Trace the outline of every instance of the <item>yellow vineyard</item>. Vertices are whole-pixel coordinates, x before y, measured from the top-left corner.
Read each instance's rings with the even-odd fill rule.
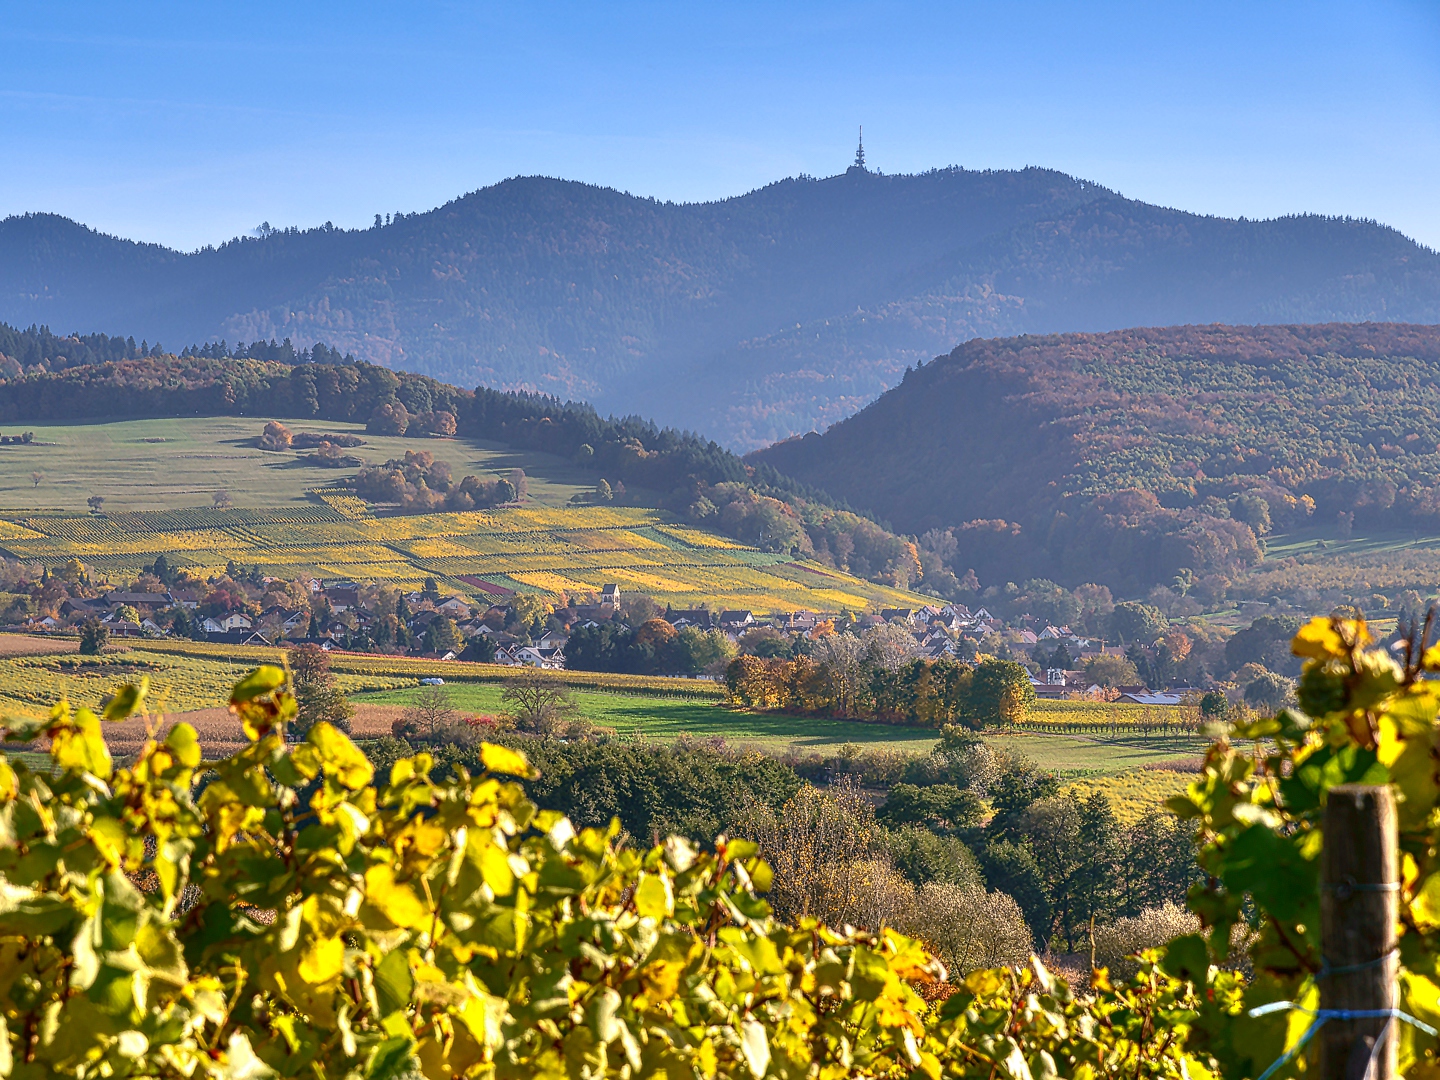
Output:
[[[812,564],[742,546],[731,540],[675,521],[662,510],[611,507],[527,508],[387,517],[370,515],[357,500],[323,491],[312,505],[277,509],[188,509],[95,515],[11,513],[0,519],[0,550],[12,558],[55,566],[73,557],[115,577],[135,573],[163,554],[173,564],[213,574],[231,561],[289,578],[304,573],[326,578],[417,585],[430,576],[450,590],[480,599],[494,594],[485,585],[531,594],[585,594],[612,582],[682,608],[705,600],[722,606],[760,611],[864,609],[872,605],[912,606],[916,597]]]

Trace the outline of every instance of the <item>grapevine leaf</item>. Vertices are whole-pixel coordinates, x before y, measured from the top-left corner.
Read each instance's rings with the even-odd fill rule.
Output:
[[[82,708],[75,712],[72,720],[53,731],[51,754],[56,765],[63,769],[77,769],[108,781],[112,773],[112,759],[100,728],[99,720],[91,710]]]
[[[1349,652],[1335,620],[1325,617],[1317,617],[1307,623],[1296,633],[1292,642],[1292,652],[1298,657],[1323,660],[1343,657]]]
[[[307,736],[307,743],[314,747],[328,775],[350,790],[357,790],[370,782],[374,774],[373,767],[365,756],[345,734],[327,722],[321,721],[312,726]]]
[[[366,901],[395,927],[420,928],[429,922],[432,913],[409,884],[397,881],[393,869],[386,864],[378,864],[369,868],[365,875]]]
[[[102,715],[105,721],[121,721],[133,715],[140,707],[149,688],[148,676],[142,676],[139,684],[126,684],[116,691],[104,708]]]
[[[638,915],[658,919],[662,919],[674,913],[674,897],[669,878],[663,875],[643,874],[634,896]]]
[[[196,729],[188,723],[182,722],[175,725],[166,736],[165,746],[174,756],[176,761],[184,767],[193,769],[199,765],[202,759],[202,750]]]
[[[1203,937],[1196,933],[1176,938],[1167,945],[1163,954],[1162,965],[1167,973],[1178,979],[1187,980],[1203,986],[1207,980],[1209,968],[1209,957],[1207,945]]]
[[[771,1052],[767,1035],[764,1026],[753,1018],[746,1018],[742,1023],[742,1045],[745,1061],[755,1080],[761,1080],[770,1066]]]
[[[489,743],[482,743],[480,747],[482,764],[488,772],[531,778],[533,771],[523,754],[506,747]]]

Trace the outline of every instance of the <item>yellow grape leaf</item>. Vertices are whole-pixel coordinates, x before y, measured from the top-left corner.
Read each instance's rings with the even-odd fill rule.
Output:
[[[322,721],[312,727],[307,736],[307,743],[313,746],[328,774],[345,787],[351,790],[362,788],[372,780],[374,773],[373,767],[365,756],[345,734],[330,724]]]
[[[667,876],[647,873],[642,875],[635,894],[635,901],[638,914],[643,917],[650,917],[659,920],[674,914],[674,900],[672,886]]]
[[[101,732],[98,718],[89,709],[81,708],[75,713],[73,723],[53,731],[51,754],[55,763],[62,768],[74,768],[108,780],[112,772],[112,759]]]
[[[1395,716],[1388,713],[1381,717],[1378,726],[1377,757],[1387,769],[1400,797],[1397,810],[1402,830],[1417,828],[1423,825],[1440,796],[1440,782],[1436,781],[1435,736],[1431,730],[1410,738],[1403,737]]]
[[[123,861],[127,844],[127,835],[124,823],[117,818],[107,817],[98,817],[92,823],[89,832],[90,839],[111,867],[117,866]]]
[[[191,724],[182,722],[175,725],[166,736],[165,746],[179,763],[186,768],[194,768],[200,764],[202,753],[196,730]]]
[[[1410,906],[1411,915],[1422,930],[1440,926],[1440,872],[1429,874],[1415,894]]]
[[[1300,628],[1294,637],[1291,646],[1293,654],[1298,657],[1322,660],[1346,656],[1348,651],[1343,638],[1337,628],[1338,620],[1333,620],[1327,617],[1316,617]]]
[[[0,755],[0,801],[11,801],[19,794],[19,782],[16,774],[9,764],[4,755]]]
[[[524,755],[509,748],[489,743],[481,743],[482,764],[487,771],[500,774],[527,777],[531,776],[531,769]]]
[[[916,997],[896,978],[891,978],[886,981],[885,988],[875,1001],[877,1023],[885,1027],[904,1028],[923,1031],[911,1007],[911,998]],[[914,1003],[919,1004],[918,997]]]
[[[420,928],[432,917],[429,909],[409,884],[397,882],[392,868],[384,864],[377,864],[368,869],[365,876],[366,901],[397,927]]]
[[[508,850],[493,843],[487,843],[480,852],[479,859],[481,872],[483,879],[497,897],[508,896],[513,892],[516,879],[514,871],[510,863]]]
[[[344,969],[344,941],[338,937],[327,937],[312,940],[299,962],[298,971],[301,978],[311,985],[323,984],[341,975]]]

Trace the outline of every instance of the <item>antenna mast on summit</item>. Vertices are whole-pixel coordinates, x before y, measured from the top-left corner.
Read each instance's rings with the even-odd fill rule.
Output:
[[[866,171],[865,156],[863,146],[863,124],[859,128],[859,140],[853,167],[862,171]]]

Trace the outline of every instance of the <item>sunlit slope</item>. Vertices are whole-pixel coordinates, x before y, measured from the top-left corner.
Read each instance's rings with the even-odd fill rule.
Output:
[[[431,576],[453,591],[479,597],[486,595],[481,583],[521,592],[585,594],[612,582],[681,608],[704,601],[757,611],[863,609],[874,603],[903,607],[918,602],[913,595],[861,580],[815,564],[748,548],[718,535],[683,524],[663,511],[638,508],[515,508],[486,511],[376,517],[353,497],[328,493],[311,505],[271,509],[191,509],[96,516],[56,513],[0,515],[0,546],[12,557],[53,566],[73,557],[114,576],[137,572],[163,554],[174,564],[213,574],[231,561],[284,577],[307,573],[324,577],[416,585]]]

